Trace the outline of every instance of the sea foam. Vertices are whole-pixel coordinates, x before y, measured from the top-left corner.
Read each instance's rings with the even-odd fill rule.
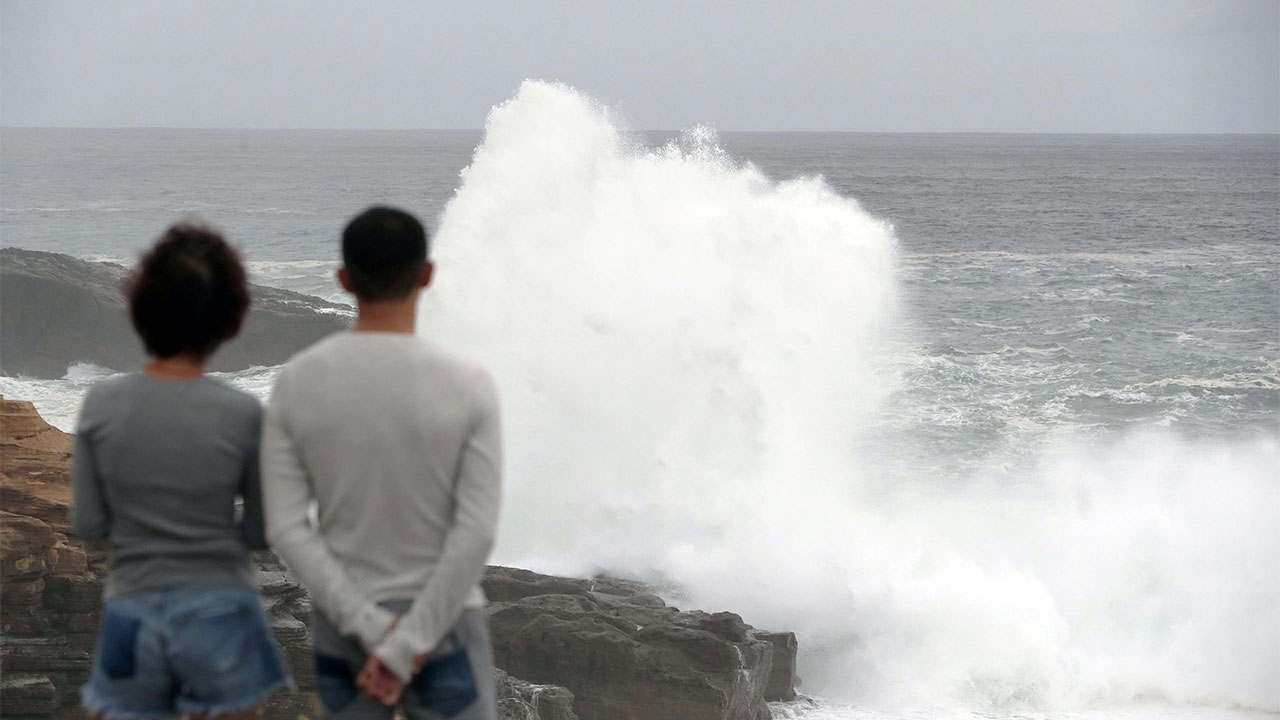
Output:
[[[699,128],[660,148],[641,145],[614,113],[571,87],[528,81],[488,118],[485,136],[441,220],[436,246],[437,284],[425,301],[421,332],[480,360],[495,373],[505,409],[507,489],[496,561],[570,575],[605,571],[649,580],[686,606],[736,610],[756,626],[799,633],[803,691],[870,705],[1012,710],[1084,708],[1142,700],[1279,710],[1280,593],[1275,573],[1280,537],[1270,516],[1280,504],[1280,446],[1272,437],[1211,446],[1161,433],[1056,436],[1045,441],[1037,462],[1012,470],[998,463],[943,482],[894,484],[896,449],[859,442],[866,428],[883,419],[900,376],[888,347],[900,341],[896,243],[892,228],[817,178],[773,179],[722,152],[712,132]]]

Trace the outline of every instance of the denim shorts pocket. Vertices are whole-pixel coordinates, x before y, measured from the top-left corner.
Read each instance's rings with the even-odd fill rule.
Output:
[[[419,673],[411,682],[416,695],[417,705],[445,717],[452,717],[465,709],[478,699],[478,689],[466,648],[460,648],[452,652],[436,657],[430,657]]]
[[[359,695],[355,680],[356,675],[348,662],[340,658],[317,654],[315,658],[315,682],[317,694],[325,710],[330,713],[336,713],[357,699]]]
[[[136,673],[137,638],[141,625],[141,620],[107,610],[103,618],[100,637],[99,662],[106,677],[115,680],[128,679]]]

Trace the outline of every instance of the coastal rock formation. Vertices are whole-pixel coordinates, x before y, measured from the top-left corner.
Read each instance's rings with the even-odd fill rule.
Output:
[[[115,370],[127,370],[141,366],[146,354],[133,332],[119,288],[128,270],[120,265],[85,261],[68,255],[5,247],[0,255],[0,374],[61,378],[72,363],[88,362]],[[279,365],[300,348],[349,325],[350,308],[317,298],[254,284],[251,288],[253,304],[239,336],[226,344],[212,359],[210,367],[216,371],[233,371],[255,366]]]
[[[687,720],[760,720],[771,717],[766,701],[793,698],[795,638],[791,633],[761,634],[729,612],[680,611],[634,582],[601,577],[590,581],[546,576],[519,569],[494,567],[487,571],[483,587],[490,600],[489,613],[497,666],[527,681],[565,686],[574,696],[573,709],[582,720],[643,720],[649,718],[681,718]],[[774,679],[775,655],[784,674]]]
[[[490,567],[485,578],[498,670],[497,696],[502,720],[682,719],[759,720],[770,716],[766,702],[794,696],[795,637],[789,633],[761,633],[730,613],[680,612],[638,583],[612,578],[585,580],[548,576],[510,568]],[[100,616],[106,555],[72,536],[69,526],[71,436],[46,424],[29,402],[0,398],[0,637],[0,717],[80,719],[79,688],[87,680]],[[296,682],[296,691],[276,693],[267,705],[264,720],[294,720],[318,716],[307,621],[312,610],[309,596],[271,552],[255,553],[259,581],[274,633]]]
[[[97,630],[101,589],[102,555],[67,537],[71,437],[45,424],[29,403],[0,398],[0,508],[0,667],[4,678],[0,691],[0,716],[80,717],[77,692],[87,676]]]
[[[580,720],[573,708],[574,695],[565,688],[549,685],[536,685],[512,677],[499,668],[495,668],[496,686],[496,696],[500,720]]]
[[[764,692],[765,699],[770,702],[795,700],[797,696],[795,688],[798,682],[797,667],[798,642],[794,632],[776,632],[756,631],[755,636],[773,645],[773,663]]]

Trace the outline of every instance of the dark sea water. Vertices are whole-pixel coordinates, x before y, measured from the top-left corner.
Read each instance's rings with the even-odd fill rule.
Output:
[[[1010,422],[1047,427],[1069,425],[1106,434],[1121,426],[1176,426],[1184,436],[1225,439],[1273,434],[1280,425],[1280,153],[1276,136],[974,136],[794,135],[726,137],[726,145],[777,176],[819,171],[841,194],[858,199],[868,211],[893,223],[902,251],[901,272],[908,310],[904,323],[915,342],[904,392],[917,407],[935,406],[935,421],[909,428],[912,436],[933,435],[931,446],[949,448],[945,463],[987,456],[992,445],[1007,444]]]
[[[509,490],[497,560],[554,572],[612,571],[661,583],[683,604],[736,611],[758,626],[796,630],[802,647],[801,674],[816,703],[775,708],[780,717],[1243,717],[1257,710],[1280,712],[1280,369],[1280,140],[1275,136],[1090,136],[634,133],[572,90],[534,84],[494,112],[486,132],[0,130],[0,243],[127,263],[168,223],[191,214],[217,225],[242,247],[257,281],[343,301],[332,279],[341,224],[369,203],[407,206],[436,229],[439,285],[423,308],[422,329],[494,367],[507,413]],[[53,422],[70,429],[81,393],[108,369],[77,364],[62,381],[0,377],[0,393],[32,399]],[[275,367],[226,376],[266,400]]]

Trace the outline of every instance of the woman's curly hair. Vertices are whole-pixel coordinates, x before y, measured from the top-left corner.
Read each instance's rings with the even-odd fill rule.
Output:
[[[172,225],[141,258],[137,266],[124,283],[124,293],[128,301],[132,323],[150,355],[162,359],[189,352],[205,360],[224,342],[238,333],[250,303],[247,278],[239,253],[214,230],[191,222]]]

